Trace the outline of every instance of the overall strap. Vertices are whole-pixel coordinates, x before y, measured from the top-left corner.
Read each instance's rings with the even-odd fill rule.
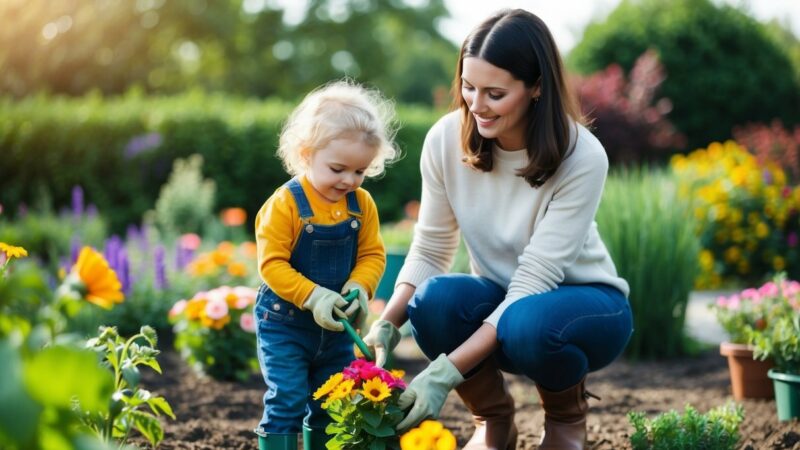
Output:
[[[347,203],[348,213],[354,216],[361,217],[362,213],[361,209],[360,209],[355,191],[350,191],[352,192],[347,193],[346,198]]]
[[[307,222],[314,215],[309,202],[304,192],[301,184],[297,177],[294,177],[286,183],[286,184],[294,198],[297,205],[300,217],[303,222]]]

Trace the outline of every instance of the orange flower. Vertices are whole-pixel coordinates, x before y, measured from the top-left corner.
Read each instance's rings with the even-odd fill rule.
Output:
[[[100,253],[90,247],[84,246],[80,252],[77,260],[65,282],[73,292],[91,303],[110,310],[115,303],[120,303],[125,299],[121,289],[121,284],[115,272],[109,267],[108,263]]]
[[[247,268],[245,264],[240,262],[231,262],[227,268],[227,272],[232,276],[239,277],[243,277],[247,275]]]
[[[240,248],[243,255],[248,258],[255,258],[257,254],[257,248],[255,243],[251,241],[247,241],[240,244]]]
[[[234,227],[243,225],[246,221],[247,215],[246,211],[243,208],[235,207],[223,209],[220,214],[222,222],[225,226]]]

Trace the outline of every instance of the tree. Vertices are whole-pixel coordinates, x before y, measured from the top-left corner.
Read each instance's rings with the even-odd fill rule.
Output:
[[[678,129],[686,135],[690,148],[703,146],[712,141],[730,138],[732,127],[749,122],[768,122],[776,117],[791,125],[800,122],[800,87],[786,52],[767,36],[763,26],[737,9],[727,6],[716,6],[709,0],[671,0],[667,2],[656,0],[624,0],[604,21],[588,26],[581,41],[568,56],[568,64],[582,73],[589,73],[603,69],[613,63],[619,63],[627,72],[639,55],[649,48],[656,49],[667,73],[660,95],[670,98],[674,107],[669,117]]]

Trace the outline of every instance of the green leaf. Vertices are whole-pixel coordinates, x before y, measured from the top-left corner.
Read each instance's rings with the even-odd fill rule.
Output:
[[[141,378],[141,374],[138,368],[130,363],[131,362],[126,362],[123,366],[121,370],[122,376],[125,381],[129,387],[133,388],[137,387]]]
[[[382,416],[373,410],[365,410],[361,413],[363,418],[366,423],[373,427],[378,427],[381,421]]]
[[[148,413],[137,411],[131,411],[130,414],[133,419],[135,428],[155,447],[163,440],[164,434],[162,427],[157,418]]]
[[[19,444],[24,444],[28,442],[34,437],[42,408],[34,402],[23,388],[22,374],[23,370],[22,362],[19,355],[15,349],[5,341],[0,341],[0,381],[0,431],[0,436],[10,439]]]
[[[170,417],[174,420],[176,418],[171,407],[167,401],[163,397],[155,396],[150,398],[147,402],[150,407],[156,415],[165,414]]]
[[[112,374],[99,366],[96,356],[90,351],[56,346],[47,348],[35,355],[24,367],[24,382],[28,391],[35,400],[45,405],[51,405],[68,410],[71,406],[73,397],[76,397],[83,409],[88,411],[107,412],[109,406],[108,401],[114,390]],[[59,375],[57,381],[53,378],[54,373]]]

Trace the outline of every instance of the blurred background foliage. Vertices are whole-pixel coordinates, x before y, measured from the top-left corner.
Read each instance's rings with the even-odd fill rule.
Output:
[[[659,93],[670,99],[673,107],[669,115],[670,121],[688,138],[687,147],[691,150],[729,138],[733,127],[751,122],[768,122],[776,118],[788,124],[796,124],[800,119],[800,70],[797,58],[800,49],[796,37],[776,23],[764,25],[732,6],[717,6],[709,0],[671,0],[667,3],[657,0],[623,1],[606,19],[588,26],[581,41],[569,54],[568,65],[581,73],[587,74],[602,70],[611,64],[619,64],[627,73],[642,53],[651,48],[656,51],[667,74]]]
[[[104,94],[121,94],[135,85],[148,93],[173,93],[185,90],[187,86],[260,98],[275,96],[292,100],[326,81],[346,75],[376,86],[401,102],[432,104],[435,88],[447,89],[457,55],[456,47],[436,30],[435,23],[447,14],[442,0],[431,0],[416,8],[396,0],[310,0],[304,19],[295,25],[283,22],[283,11],[272,2],[255,0],[60,0],[4,0],[0,5],[4,25],[0,31],[0,91],[17,99],[41,91],[54,94],[81,95],[96,89]]]

